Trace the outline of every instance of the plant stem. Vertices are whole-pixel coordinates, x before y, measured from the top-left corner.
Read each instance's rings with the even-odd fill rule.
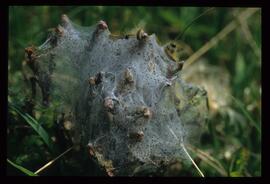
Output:
[[[209,41],[206,43],[197,51],[187,59],[184,65],[184,67],[186,67],[192,64],[192,63],[196,61],[204,54],[213,47],[221,40],[231,32],[235,29],[238,28],[238,23],[237,19],[242,20],[244,20],[248,18],[260,9],[258,8],[248,8],[242,12],[237,18],[232,21],[224,28],[214,37]]]
[[[74,148],[72,147],[74,146],[71,147],[61,154],[54,159],[49,162],[35,172],[35,174],[38,174],[42,171],[48,167],[61,157],[67,153]]]

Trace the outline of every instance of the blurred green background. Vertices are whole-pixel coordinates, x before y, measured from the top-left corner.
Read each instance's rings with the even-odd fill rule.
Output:
[[[113,34],[124,34],[132,32],[142,26],[147,33],[158,35],[159,42],[163,45],[176,38],[198,15],[207,10],[207,7],[124,7],[110,6],[106,7],[100,6],[32,6],[10,6],[9,11],[9,46],[8,77],[8,102],[21,110],[22,116],[10,107],[7,128],[7,156],[9,160],[31,171],[35,171],[68,148],[61,145],[54,145],[56,151],[50,151],[42,139],[31,127],[23,117],[28,111],[30,93],[22,75],[24,55],[24,48],[33,45],[39,46],[45,41],[48,34],[48,29],[55,27],[60,23],[61,14],[67,14],[74,23],[84,26],[90,26],[101,20],[105,20]],[[206,176],[261,176],[261,133],[260,129],[261,119],[261,13],[260,9],[245,22],[244,26],[239,26],[203,56],[209,65],[218,67],[227,71],[229,76],[229,86],[222,86],[222,84],[215,84],[213,88],[228,88],[234,98],[229,101],[225,111],[222,106],[210,115],[200,144],[197,151],[190,153]],[[194,53],[218,33],[246,8],[215,8],[195,21],[186,31],[179,44],[188,50],[187,54],[182,56],[185,60]],[[74,167],[70,166],[69,159],[73,155],[69,153],[40,175],[78,175],[81,173]],[[50,137],[54,136],[56,127],[53,123],[53,114],[52,109],[43,109],[35,107],[36,119],[43,127]],[[180,176],[187,172],[189,176],[198,176],[197,171],[191,167],[182,167],[180,172],[176,174]],[[23,175],[25,174],[8,163],[8,175]],[[210,81],[216,77],[223,78],[222,72],[208,77],[208,82],[213,85]],[[226,95],[221,92],[217,94],[222,97]],[[205,62],[200,60],[196,62]]]

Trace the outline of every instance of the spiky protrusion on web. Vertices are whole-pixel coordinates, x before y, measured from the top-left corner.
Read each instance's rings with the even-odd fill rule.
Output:
[[[183,81],[180,74],[183,64],[173,61],[167,55],[163,47],[157,44],[155,35],[148,35],[144,30],[139,30],[136,36],[124,37],[113,39],[107,25],[104,21],[99,21],[96,25],[89,27],[81,27],[72,23],[67,16],[63,14],[61,27],[56,30],[56,34],[52,34],[45,43],[32,52],[26,50],[28,59],[35,55],[35,68],[33,72],[37,77],[38,83],[42,91],[43,101],[49,104],[50,100],[59,102],[59,112],[72,113],[72,120],[75,124],[73,141],[82,145],[90,145],[89,149],[90,155],[97,158],[100,165],[108,166],[111,174],[130,175],[134,169],[131,165],[151,164],[155,163],[156,166],[167,163],[176,158],[185,158],[179,142],[172,136],[167,127],[173,129],[177,137],[184,142],[188,142],[192,139],[197,139],[198,131],[205,120],[207,111],[206,102],[206,94],[204,90]]]

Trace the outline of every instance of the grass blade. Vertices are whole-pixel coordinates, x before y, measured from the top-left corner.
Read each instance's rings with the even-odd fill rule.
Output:
[[[234,96],[230,95],[233,100],[241,110],[242,112],[250,122],[252,125],[252,127],[253,125],[261,136],[261,129],[260,124],[256,123],[256,121],[252,118],[250,114],[246,109],[242,102],[236,98]]]
[[[181,145],[184,151],[188,157],[191,161],[192,163],[195,167],[201,176],[201,177],[205,177],[201,170],[200,169],[194,161],[186,149],[183,143],[181,143]]]
[[[47,146],[48,146],[51,151],[53,151],[53,144],[51,139],[49,135],[48,134],[38,122],[32,117],[28,114],[23,114],[19,109],[12,105],[9,106],[14,110],[29,124],[39,135],[43,140]]]
[[[73,149],[73,146],[71,147],[61,154],[54,159],[49,162],[36,171],[35,174],[38,174],[51,165],[60,158],[67,153]]]
[[[200,169],[194,161],[186,149],[184,144],[181,142],[180,144],[183,149],[185,153],[188,157],[196,169],[200,175],[201,177],[205,177],[201,170]],[[167,126],[172,135],[176,138],[174,139],[180,140],[178,138],[173,131],[169,126]]]
[[[198,157],[206,163],[213,168],[218,172],[220,173],[223,178],[223,176],[227,177],[228,175],[228,174],[225,169],[221,164],[221,163],[216,160],[216,159],[199,149],[195,147],[188,144],[186,145],[188,149],[192,151],[192,152],[196,154],[197,158]]]
[[[12,166],[16,168],[22,172],[29,176],[38,176],[38,175],[27,169],[14,163],[8,159],[7,158],[7,162],[12,165]]]

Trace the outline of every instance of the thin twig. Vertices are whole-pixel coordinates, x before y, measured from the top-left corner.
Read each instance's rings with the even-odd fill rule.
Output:
[[[194,148],[188,145],[187,145],[189,149],[195,153],[196,153],[196,155],[206,163],[211,166],[215,169],[223,176],[228,176],[228,175],[226,171],[223,167],[223,166],[219,165],[221,164],[219,163],[213,158],[209,155],[208,155],[202,151],[197,148]]]
[[[74,148],[72,147],[74,146],[71,147],[61,154],[54,159],[49,162],[35,172],[35,174],[38,174],[42,171],[48,167],[61,157],[67,153]]]
[[[206,177],[204,175],[197,165],[189,154],[185,147],[185,146],[182,141],[180,144],[186,154],[191,161],[192,163],[195,167],[199,173],[202,177]],[[175,138],[176,139],[180,141],[171,128],[167,126],[169,130]]]
[[[241,20],[240,18],[240,23],[242,31],[243,31],[244,35],[246,38],[250,46],[254,52],[256,56],[260,59],[261,57],[260,49],[257,44],[252,35],[248,25],[245,18],[245,20]]]
[[[204,15],[209,12],[215,9],[216,8],[213,7],[209,8],[195,18],[187,25],[180,35],[179,35],[173,40],[175,41],[179,39],[181,39],[185,32],[196,20]]]
[[[209,160],[216,164],[219,168],[225,171],[224,167],[220,164],[221,163],[217,161],[217,160],[207,153],[201,150],[200,149],[190,145],[191,144],[188,144],[186,145],[188,149],[192,150],[193,152],[198,153],[205,157]]]
[[[191,157],[185,147],[183,143],[181,143],[181,145],[184,151],[187,155],[195,167],[198,171],[202,177],[206,177],[204,175],[197,165]]]
[[[253,15],[253,14],[259,10],[259,8],[248,8],[242,12],[237,18],[232,21],[224,28],[214,37],[209,41],[205,44],[197,51],[187,59],[185,64],[184,67],[186,67],[190,65],[194,62],[196,61],[204,54],[210,49],[213,47],[221,40],[231,32],[238,27],[238,23],[237,19],[242,20],[244,20],[248,18]]]

